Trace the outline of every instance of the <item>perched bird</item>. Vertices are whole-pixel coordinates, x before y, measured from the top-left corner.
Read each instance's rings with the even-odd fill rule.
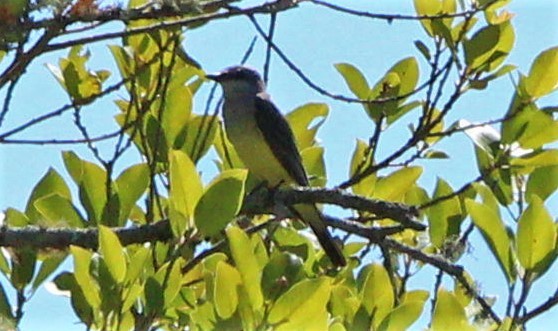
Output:
[[[215,74],[206,75],[206,77],[217,82],[222,86],[224,95],[223,114],[226,133],[240,158],[251,173],[266,183],[270,187],[276,187],[283,184],[305,186],[309,185],[308,177],[302,163],[301,157],[296,145],[293,133],[287,121],[272,102],[265,90],[266,86],[260,75],[256,70],[243,66],[233,66]],[[346,266],[346,260],[340,248],[334,241],[327,229],[322,215],[315,205],[309,204],[297,204],[292,207],[292,213],[309,225],[317,237],[319,242],[334,265],[339,266]]]

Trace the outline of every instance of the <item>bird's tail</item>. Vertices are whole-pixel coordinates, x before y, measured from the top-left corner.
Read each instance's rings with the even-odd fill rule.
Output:
[[[300,204],[293,206],[293,208],[298,217],[310,226],[317,238],[320,244],[333,264],[337,266],[346,266],[346,260],[339,246],[334,241],[325,224],[321,213],[315,205],[305,204]]]

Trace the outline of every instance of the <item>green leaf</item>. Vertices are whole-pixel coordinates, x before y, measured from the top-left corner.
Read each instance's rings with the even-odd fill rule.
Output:
[[[351,64],[347,63],[338,63],[334,65],[336,69],[343,77],[347,85],[351,91],[358,99],[365,100],[367,99],[370,89],[370,88],[366,79],[359,69]]]
[[[388,116],[387,120],[387,124],[391,124],[395,122],[400,118],[412,110],[423,105],[425,103],[422,101],[417,100],[409,102],[409,103],[398,106],[393,113]]]
[[[379,178],[376,183],[373,196],[376,198],[391,201],[399,201],[403,198],[405,194],[419,178],[423,171],[422,167],[416,166],[406,167],[398,170],[385,177]]]
[[[165,162],[170,149],[170,147],[167,143],[166,139],[164,139],[164,131],[159,121],[156,116],[155,117],[151,111],[144,116],[144,128],[147,145],[143,142],[142,151],[143,153],[152,155],[153,159],[158,162]]]
[[[520,218],[518,223],[517,240],[517,247],[518,259],[522,266],[527,270],[532,270],[538,267],[549,255],[553,253],[556,243],[556,234],[555,225],[552,217],[546,209],[542,201],[537,196],[532,196],[530,205],[523,213]]]
[[[4,274],[4,276],[8,277],[10,273],[10,266],[8,260],[9,257],[4,254],[4,253],[0,251],[0,272]]]
[[[468,199],[464,202],[474,224],[479,228],[483,237],[494,255],[506,277],[509,284],[515,282],[516,273],[513,250],[512,252],[511,240],[503,222],[498,214],[491,208]]]
[[[538,98],[546,95],[558,88],[558,47],[553,47],[542,52],[538,55],[532,65],[528,76],[525,80],[525,90],[532,98]]]
[[[513,25],[508,21],[502,23],[497,25],[500,29],[500,33],[498,43],[495,51],[489,59],[488,64],[485,71],[491,72],[499,67],[505,60],[510,52],[511,52],[515,42],[515,33],[513,29]]]
[[[263,292],[267,300],[268,299],[274,299],[278,297],[288,289],[282,286],[278,286],[279,283],[284,281],[288,284],[293,284],[299,281],[303,277],[304,273],[302,259],[298,256],[289,252],[274,251],[268,262],[264,267],[262,277],[262,284]]]
[[[532,195],[538,196],[541,200],[545,200],[553,194],[558,188],[558,165],[555,166],[539,167],[533,171],[529,177],[526,188],[526,192],[525,195],[529,201]]]
[[[404,293],[402,299],[401,298],[401,303],[407,303],[417,301],[421,302],[425,302],[429,297],[430,296],[430,292],[426,290],[412,290]]]
[[[246,168],[243,164],[235,150],[232,144],[228,139],[225,132],[224,126],[220,123],[218,127],[218,132],[214,146],[221,162],[216,161],[218,167],[221,171],[230,169],[239,168]]]
[[[424,158],[431,159],[448,159],[450,158],[448,154],[443,151],[434,150],[430,150],[425,153]]]
[[[118,237],[110,228],[103,226],[99,226],[99,249],[105,261],[109,271],[114,281],[118,283],[122,283],[126,275],[127,267],[126,259],[124,253],[123,248]]]
[[[473,187],[478,194],[480,196],[482,200],[482,204],[490,208],[500,217],[500,209],[498,201],[494,195],[494,193],[485,185],[479,183],[475,183],[474,182]]]
[[[131,210],[140,197],[144,194],[149,184],[149,169],[146,163],[142,163],[131,166],[122,172],[115,181],[115,184],[118,194],[120,209],[119,225],[123,226],[126,220],[129,218]]]
[[[239,297],[238,296],[238,288],[242,282],[240,273],[235,268],[224,262],[218,261],[215,276],[215,285],[214,294],[215,308],[217,313],[221,318],[226,319],[231,317],[237,309]]]
[[[548,150],[539,150],[535,152],[516,158],[511,159],[510,163],[512,166],[525,167],[545,167],[558,165],[558,149],[550,149]]]
[[[329,300],[332,280],[327,277],[320,277],[315,279],[306,279],[296,284],[280,297],[275,303],[269,312],[268,321],[271,324],[276,324],[276,330],[325,330],[327,327],[327,320],[326,305]]]
[[[466,64],[473,70],[477,70],[482,66],[487,64],[490,58],[497,49],[500,38],[500,27],[497,25],[489,25],[482,28],[473,35],[470,40],[466,40],[464,43],[465,59]]]
[[[83,173],[82,161],[77,155],[77,154],[72,151],[63,151],[62,154],[63,161],[66,169],[76,184],[79,184]]]
[[[6,294],[3,284],[0,284],[0,326],[5,327],[9,325],[13,326],[5,329],[7,330],[17,330],[16,321],[12,311],[12,307]]]
[[[512,178],[510,168],[503,168],[496,171],[491,171],[483,180],[492,191],[498,200],[499,203],[503,205],[510,205],[514,200],[511,182]],[[493,169],[494,165],[494,158],[481,148],[475,146],[475,152],[480,173],[485,173],[487,169]]]
[[[177,259],[173,263],[169,264],[171,267],[170,271],[167,272],[168,268],[159,270],[156,276],[159,277],[159,283],[164,285],[164,308],[167,309],[172,308],[175,300],[180,291],[181,287],[182,274],[181,273],[182,263],[180,263],[183,259]]]
[[[428,48],[423,42],[419,40],[415,40],[414,43],[414,44],[419,51],[425,58],[426,60],[430,60],[431,58],[430,50]]]
[[[413,92],[418,81],[419,75],[419,69],[417,60],[413,57],[408,57],[399,61],[390,68],[381,80],[375,84],[369,95],[369,99],[374,100],[406,96]],[[366,104],[365,107],[369,116],[376,122],[382,114],[389,117],[389,123],[391,123],[418,104],[412,102],[410,106],[399,107],[404,103],[407,98],[405,97],[400,99],[387,102]]]
[[[379,331],[389,331],[408,330],[413,323],[419,318],[423,310],[424,302],[418,301],[411,301],[413,302],[404,303],[400,305],[391,311],[383,320],[378,328]]]
[[[29,247],[22,247],[15,251],[12,252],[13,256],[10,260],[12,264],[10,278],[12,284],[15,289],[22,290],[32,281],[34,273],[37,260],[37,251]]]
[[[196,206],[194,214],[194,219],[197,229],[205,236],[211,237],[220,233],[234,218],[240,209],[244,196],[244,188],[247,175],[247,171],[243,169],[235,169],[222,172],[206,189]]]
[[[184,222],[188,222],[189,218],[194,215],[194,210],[203,192],[203,187],[195,165],[187,155],[181,151],[172,150],[169,154],[169,159],[170,167],[169,171],[170,175],[170,186],[169,203],[171,210],[171,215],[170,220],[173,233],[177,236],[182,235],[183,231],[191,225]],[[173,210],[176,216],[181,217],[173,217]]]
[[[456,0],[414,0],[414,4],[415,10],[419,16],[434,16],[442,14],[455,13],[456,9]],[[443,27],[448,31],[452,24],[453,18],[446,18],[444,19],[424,19],[420,20],[421,23],[426,32],[431,36],[440,35],[441,33],[440,29]]]
[[[374,264],[367,266],[363,272],[366,274],[362,289],[360,294],[362,303],[369,315],[374,317],[373,318],[374,329],[378,327],[380,323],[388,314],[392,310],[394,303],[394,293],[392,284],[389,276],[384,267],[380,264],[374,263]]]
[[[65,260],[67,256],[67,252],[59,252],[53,253],[51,252],[47,258],[42,261],[40,268],[33,282],[32,286],[34,290],[35,290],[61,265]]]
[[[41,216],[41,224],[50,227],[63,227],[82,228],[87,223],[82,217],[79,212],[68,199],[57,194],[53,194],[35,200],[34,206]]]
[[[322,103],[307,103],[295,109],[285,116],[294,134],[298,148],[302,151],[307,148],[316,145],[315,139],[316,133],[327,117],[329,113],[329,105]]]
[[[125,282],[130,284],[136,281],[144,271],[150,268],[152,266],[146,265],[150,256],[151,252],[149,248],[142,246],[140,246],[134,254],[130,256],[130,261],[127,268],[127,272]]]
[[[106,171],[97,165],[87,161],[82,161],[82,168],[83,172],[79,184],[79,191],[80,199],[88,215],[88,219],[96,224],[100,224],[101,223],[104,210],[107,203],[107,195],[106,191],[107,175]]]
[[[429,231],[431,242],[440,249],[448,238],[459,235],[460,229],[460,225],[464,218],[464,216],[458,196],[455,196],[434,205],[428,209]],[[440,178],[438,178],[436,188],[432,200],[455,193],[451,187],[447,182]]]
[[[156,280],[154,276],[149,276],[145,283],[144,292],[146,304],[146,312],[150,314],[159,314],[164,309],[165,305],[164,296],[164,292],[162,287],[160,283]]]
[[[367,143],[362,140],[357,139],[355,149],[352,156],[349,175],[351,179],[355,174],[359,173],[364,169],[372,165],[370,150]],[[356,184],[351,187],[352,192],[366,197],[371,195],[374,190],[377,178],[374,172]]]
[[[36,200],[50,195],[57,194],[71,201],[71,194],[69,189],[64,180],[56,170],[50,168],[35,186],[28,200],[25,212],[32,224],[41,219],[41,215],[34,205]]]
[[[231,226],[226,229],[226,234],[228,239],[232,257],[240,274],[252,309],[257,310],[261,308],[263,304],[263,295],[261,289],[261,285],[262,270],[259,265],[255,255],[252,249],[248,235],[243,231],[237,227]]]
[[[176,86],[173,88],[168,90],[165,102],[165,107],[161,109],[162,113],[161,124],[167,142],[167,146],[171,146],[176,147],[175,143],[180,133],[186,127],[191,115],[192,105],[192,95],[190,89],[186,86]],[[155,108],[159,108],[159,105],[155,105]]]
[[[452,293],[444,289],[440,289],[438,292],[437,299],[432,319],[432,330],[435,331],[458,330],[463,331],[476,330],[469,323],[463,307]]]
[[[134,69],[134,57],[132,49],[128,47],[124,47],[117,45],[109,45],[108,47],[111,52],[119,70],[121,77],[125,78],[129,77],[132,73]],[[129,82],[127,85],[129,89]]]
[[[307,173],[309,178],[309,186],[314,187],[325,187],[327,180],[327,176],[325,167],[324,152],[324,148],[320,146],[314,146],[305,149],[301,151],[303,166]]]
[[[400,84],[398,96],[401,96],[409,94],[414,91],[418,81],[419,77],[419,69],[418,62],[415,57],[408,57],[398,62],[387,71],[390,73],[394,73],[399,76]],[[403,104],[403,100],[399,100],[399,104]]]
[[[335,317],[339,317],[343,320],[352,321],[354,317],[359,309],[361,300],[353,287],[348,285],[340,284],[336,284],[332,289],[330,301],[330,310],[331,314]]]
[[[415,184],[416,185],[412,185],[405,195],[404,202],[405,203],[409,205],[418,206],[428,202],[430,198],[426,190],[423,188]]]
[[[519,113],[515,113],[509,120],[504,122],[502,126],[502,142],[510,144],[515,142],[519,143],[521,147],[528,149],[534,149],[542,147],[545,144],[558,140],[558,122],[554,120],[551,114],[547,114],[536,107],[536,105],[531,103],[519,109]]]
[[[100,307],[101,301],[98,285],[93,279],[89,272],[89,268],[93,257],[93,253],[87,250],[77,246],[70,246],[70,251],[73,257],[74,263],[74,277],[82,292],[85,299],[90,307],[97,310]]]
[[[183,142],[179,139],[175,145],[175,147],[180,149],[190,156],[195,163],[208,152],[209,148],[214,144],[216,138],[216,134],[218,130],[218,120],[216,116],[207,116],[193,115],[185,129],[185,131],[181,134],[184,135]]]
[[[4,220],[8,226],[13,227],[22,227],[26,226],[30,224],[30,221],[27,216],[23,213],[13,208],[7,208],[5,211],[5,220]]]

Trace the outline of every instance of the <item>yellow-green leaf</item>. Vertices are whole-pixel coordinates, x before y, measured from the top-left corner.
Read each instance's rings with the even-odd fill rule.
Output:
[[[445,200],[434,205],[428,209],[429,232],[431,241],[436,247],[441,248],[446,240],[448,238],[459,234],[460,225],[464,218],[460,202],[458,196],[453,197]],[[440,178],[438,178],[436,188],[433,197],[434,200],[438,198],[447,196],[454,193],[453,189],[451,187],[447,182]]]
[[[225,262],[218,261],[215,276],[215,283],[214,296],[216,312],[221,318],[226,319],[232,316],[237,309],[239,297],[238,296],[238,288],[241,283],[241,277],[239,272],[233,267]]]
[[[433,16],[443,14],[450,14],[456,11],[456,0],[414,0],[415,11],[421,16]],[[448,32],[454,18],[446,18],[444,19],[424,19],[420,21],[425,30],[430,36],[439,35],[441,26],[445,26]]]
[[[58,194],[52,194],[38,199],[35,201],[34,206],[41,216],[41,225],[52,227],[67,227],[80,228],[85,225],[85,221],[78,211],[68,199]]]
[[[558,88],[558,47],[553,47],[540,53],[532,64],[529,74],[525,81],[525,87],[526,91],[531,97],[536,98],[546,95]]]
[[[352,156],[349,176],[352,177],[368,167],[372,165],[373,160],[370,160],[370,151],[367,143],[357,138],[355,149]],[[369,196],[373,192],[376,182],[377,176],[373,173],[366,177],[358,183],[352,186],[351,189],[353,193],[358,194],[364,196]]]
[[[160,111],[163,111],[162,116],[161,125],[167,141],[167,146],[177,147],[175,144],[177,137],[187,124],[189,120],[192,107],[192,95],[190,89],[186,86],[176,86],[168,90],[165,102],[166,102],[165,107]]]
[[[468,322],[464,309],[452,293],[444,289],[440,289],[438,292],[437,299],[432,319],[432,331],[445,331],[450,330],[471,331],[476,330]]]
[[[226,234],[228,239],[231,252],[233,259],[240,274],[252,309],[256,310],[263,306],[263,295],[261,289],[261,285],[262,270],[259,265],[256,257],[252,249],[250,240],[247,234],[238,227],[232,226],[226,229]]]
[[[214,144],[218,127],[218,120],[216,116],[207,116],[193,115],[185,129],[183,142],[179,138],[176,143],[175,146],[183,151],[196,163],[202,156],[206,154],[210,147]]]
[[[325,167],[324,152],[324,148],[320,146],[312,146],[301,151],[301,155],[303,163],[304,168],[309,176],[309,186],[316,187],[324,187],[327,182],[327,176]]]
[[[131,210],[137,201],[145,192],[149,183],[149,169],[146,163],[140,163],[132,166],[123,171],[118,177],[115,182],[117,192],[119,201],[119,225],[124,225],[124,222],[129,218]]]
[[[108,268],[109,272],[116,283],[120,283],[124,280],[127,270],[127,264],[122,245],[116,234],[109,228],[104,226],[99,226],[99,249]]]
[[[71,195],[68,187],[64,180],[57,171],[51,168],[47,172],[40,180],[33,189],[31,194],[28,200],[25,213],[31,222],[34,223],[42,217],[35,207],[35,201],[46,196],[56,194],[71,201]]]
[[[101,301],[98,285],[93,279],[89,272],[90,265],[93,257],[93,253],[87,250],[77,246],[70,246],[70,251],[73,257],[74,263],[74,276],[77,283],[80,287],[86,300],[90,307],[94,309],[99,308]]]
[[[527,184],[525,196],[526,195],[528,202],[532,195],[538,196],[541,200],[545,200],[553,194],[558,188],[558,165],[554,165],[556,166],[540,167],[534,170],[529,177]]]
[[[171,210],[181,217],[173,217],[172,212],[170,220],[172,228],[175,235],[180,235],[191,224],[183,224],[183,222],[188,222],[189,217],[194,216],[194,210],[203,192],[203,188],[200,177],[194,164],[188,156],[182,151],[173,150],[169,152],[170,174],[170,187],[169,202]]]
[[[483,237],[494,255],[505,275],[509,283],[515,282],[516,273],[513,253],[510,238],[504,224],[499,215],[494,210],[489,207],[469,199],[464,202],[474,224],[479,228]]]
[[[489,25],[476,32],[471,38],[471,39],[464,42],[465,58],[465,62],[470,68],[474,70],[486,64],[497,49],[500,36],[500,27],[496,25]]]
[[[543,167],[554,166],[558,165],[558,149],[549,149],[547,150],[539,150],[535,152],[517,158],[513,158],[509,163],[514,166],[529,167]]]
[[[327,277],[320,277],[315,279],[306,279],[296,284],[279,298],[275,303],[271,309],[268,316],[268,322],[272,324],[278,324],[276,329],[287,330],[323,330],[327,328],[327,322],[326,305],[329,300],[332,280]]]
[[[86,161],[82,161],[82,168],[83,172],[80,180],[79,187],[80,199],[87,212],[89,219],[98,224],[101,222],[104,210],[107,203],[106,185],[107,181],[107,175],[105,170],[93,163]]]
[[[374,320],[373,319],[374,328],[378,327],[380,323],[388,314],[392,310],[394,303],[394,293],[390,278],[384,267],[381,264],[375,263],[365,269],[366,275],[360,295],[361,295],[362,304],[370,316],[373,314]]]
[[[333,316],[338,316],[345,320],[352,320],[359,309],[361,300],[358,295],[351,286],[349,286],[342,284],[338,284],[333,287],[331,294],[330,307],[330,311]]]
[[[396,171],[385,177],[379,178],[376,183],[373,195],[376,198],[391,201],[400,201],[408,190],[412,187],[421,175],[423,170],[422,167],[416,166],[406,167]]]
[[[522,214],[518,223],[517,242],[517,246],[518,260],[525,269],[530,270],[535,268],[550,254],[552,254],[556,244],[556,234],[554,222],[552,217],[545,207],[540,198],[533,196],[531,199],[531,203],[527,209]]]
[[[229,224],[239,211],[244,197],[244,187],[247,175],[247,171],[243,169],[235,169],[222,172],[207,188],[197,203],[194,213],[194,218],[196,226],[203,235],[211,237],[218,234]]]
[[[401,304],[390,312],[383,320],[378,329],[380,331],[391,331],[408,330],[413,323],[419,318],[423,310],[424,302],[418,301],[412,301],[410,302]]]
[[[358,98],[362,100],[366,100],[369,94],[370,88],[366,79],[360,70],[353,65],[348,63],[338,63],[334,65],[337,70],[343,77],[347,85],[353,94]]]
[[[298,148],[302,151],[307,148],[315,145],[315,139],[316,133],[327,117],[329,113],[329,106],[324,103],[307,103],[295,109],[285,116],[287,119],[295,137]]]

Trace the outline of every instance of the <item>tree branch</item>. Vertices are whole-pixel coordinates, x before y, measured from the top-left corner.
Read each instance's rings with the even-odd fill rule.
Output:
[[[90,249],[96,249],[98,245],[98,230],[95,228],[82,229],[60,228],[42,228],[33,226],[21,228],[10,228],[5,226],[0,229],[0,246],[5,247],[30,247],[40,249],[50,248],[57,249],[66,249],[71,245],[78,246]],[[143,225],[138,227],[118,228],[113,228],[123,245],[128,245],[156,241],[169,241],[174,237],[168,220],[164,220],[159,222],[147,225]]]
[[[338,189],[293,188],[268,191],[264,189],[260,189],[253,192],[247,197],[243,207],[243,213],[256,214],[271,210],[273,206],[279,203],[286,205],[291,205],[299,203],[322,203],[335,205],[344,208],[373,213],[377,218],[389,218],[408,228],[420,231],[427,229],[425,225],[416,221],[418,214],[418,210],[413,206],[409,206],[404,204],[367,198],[349,193]]]

